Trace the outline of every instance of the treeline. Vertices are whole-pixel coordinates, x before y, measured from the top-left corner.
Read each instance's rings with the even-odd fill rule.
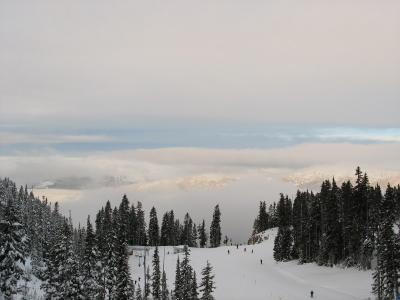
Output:
[[[218,205],[215,206],[211,224],[208,235],[205,222],[204,220],[197,226],[188,213],[185,214],[183,222],[176,218],[173,210],[164,213],[160,229],[156,208],[152,206],[149,216],[149,222],[148,227],[145,220],[145,214],[141,202],[137,202],[136,206],[133,204],[130,205],[128,198],[124,194],[119,209],[114,208],[115,214],[119,214],[121,223],[123,223],[123,231],[129,245],[154,246],[167,246],[186,245],[190,247],[205,247],[209,244],[210,247],[216,247],[220,246],[222,237],[221,230],[221,213]],[[114,213],[112,209],[109,200],[105,206],[100,209],[96,216],[96,231],[101,239],[109,227],[109,221]]]
[[[357,168],[354,186],[350,181],[345,182],[339,187],[334,179],[324,181],[319,192],[298,191],[294,200],[281,194],[280,199],[271,213],[264,212],[265,207],[260,204],[260,212],[255,224],[255,231],[276,226],[278,230],[274,245],[274,258],[278,261],[285,261],[297,259],[301,262],[315,262],[321,265],[331,266],[337,264],[341,264],[345,266],[355,266],[369,270],[374,262],[374,281],[373,292],[381,299],[394,299],[394,294],[399,291],[400,269],[400,237],[399,233],[400,205],[400,187],[387,186],[384,195],[379,185],[371,186],[369,182],[368,175]]]
[[[135,207],[131,206],[125,195],[119,206],[112,208],[109,201],[97,214],[94,228],[88,216],[86,227],[73,228],[71,219],[60,215],[58,203],[52,205],[45,199],[38,199],[25,187],[18,190],[14,182],[8,179],[0,180],[0,290],[5,299],[12,299],[18,293],[24,299],[32,299],[26,284],[33,275],[43,282],[41,287],[46,299],[151,299],[158,300],[179,299],[175,293],[158,294],[158,289],[163,290],[166,279],[164,273],[159,282],[154,274],[146,283],[152,282],[152,289],[148,285],[143,292],[138,288],[135,293],[135,285],[132,281],[129,271],[127,245],[130,243],[138,245],[175,245],[180,243],[193,246],[197,245],[198,239],[196,231],[200,231],[200,246],[206,246],[205,222],[203,221],[198,230],[187,213],[183,224],[173,217],[173,211],[167,212],[165,219],[173,222],[163,226],[159,235],[157,217],[154,207],[150,213],[149,227],[146,229],[144,214],[140,203]],[[210,245],[214,247],[219,246],[217,228],[220,232],[220,214],[218,205],[214,212],[214,218],[210,236]],[[212,299],[212,295],[208,296],[210,285],[199,290],[204,292],[201,299]],[[31,269],[23,266],[29,260]],[[204,281],[212,275],[204,275]],[[195,300],[199,298],[189,298]]]

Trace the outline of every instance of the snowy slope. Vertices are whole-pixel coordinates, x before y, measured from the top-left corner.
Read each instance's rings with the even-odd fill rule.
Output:
[[[315,290],[314,299],[332,300],[363,299],[373,298],[370,292],[372,280],[370,271],[362,271],[351,269],[320,267],[314,264],[299,265],[295,262],[277,263],[273,260],[272,251],[276,229],[267,231],[268,239],[257,245],[251,245],[239,246],[239,250],[234,246],[222,247],[211,249],[191,248],[191,264],[196,271],[199,282],[200,280],[200,271],[205,266],[207,259],[213,265],[217,289],[215,293],[216,300],[246,300],[268,299],[291,300],[310,299],[310,291]],[[173,247],[165,247],[165,267],[167,274],[169,290],[173,288],[177,255],[173,254]],[[130,261],[132,276],[135,281],[141,276],[140,284],[143,284],[143,265],[139,270],[139,257],[131,256]],[[153,250],[150,251],[147,261],[151,268],[151,261]],[[163,247],[160,247],[160,259],[162,263]],[[227,254],[229,248],[231,255]],[[260,265],[260,259],[264,261]],[[250,253],[253,248],[254,254]],[[243,252],[245,247],[247,251]]]

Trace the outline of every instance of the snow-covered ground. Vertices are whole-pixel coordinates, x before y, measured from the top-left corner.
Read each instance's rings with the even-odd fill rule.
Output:
[[[273,243],[276,232],[274,229],[267,232],[268,239],[257,245],[242,245],[237,250],[235,246],[227,246],[211,249],[191,248],[191,264],[196,271],[198,281],[200,281],[200,271],[205,266],[208,259],[214,268],[216,285],[215,298],[219,300],[256,300],[260,299],[295,300],[310,299],[310,291],[314,290],[314,299],[332,300],[363,299],[373,299],[371,292],[372,277],[370,271],[360,271],[352,268],[344,269],[337,267],[320,267],[314,264],[298,265],[295,261],[283,263],[276,263],[273,258]],[[173,247],[165,247],[165,269],[167,274],[169,290],[173,289],[177,254],[173,254]],[[139,268],[139,257],[134,255],[130,257],[132,277],[139,284],[139,277],[141,277],[140,283],[143,290],[143,265]],[[147,265],[151,266],[153,249],[150,249],[147,259]],[[159,247],[161,264],[162,263],[164,247]],[[263,264],[259,263],[262,258]],[[143,258],[140,259],[143,264]]]

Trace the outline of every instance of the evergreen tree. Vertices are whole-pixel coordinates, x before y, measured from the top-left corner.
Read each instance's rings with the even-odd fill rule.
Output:
[[[184,255],[180,268],[181,287],[182,295],[183,299],[190,299],[192,290],[192,286],[193,278],[192,280],[193,270],[190,264],[190,250],[186,244],[184,247]]]
[[[201,226],[200,225],[198,232],[199,230],[199,235],[200,247],[203,248],[207,245],[207,237],[205,225],[205,221],[203,219]]]
[[[53,246],[50,257],[50,268],[47,270],[51,272],[48,277],[49,281],[44,285],[47,293],[47,299],[77,299],[83,297],[82,292],[80,289],[81,283],[79,280],[78,271],[78,266],[76,256],[74,252],[72,237],[72,229],[70,224],[66,221],[64,221],[63,229],[57,243]]]
[[[197,282],[196,273],[197,272],[193,271],[192,279],[191,292],[190,299],[193,300],[198,300],[198,295],[199,295],[198,291]]]
[[[161,300],[169,300],[169,293],[167,284],[167,280],[165,271],[164,270],[162,274],[161,285]]]
[[[221,221],[221,215],[219,207],[219,205],[216,205],[214,210],[213,217],[210,229],[210,245],[212,248],[215,247],[219,247],[221,243],[221,229],[220,225]]]
[[[20,279],[24,272],[20,265],[21,264],[25,264],[26,246],[26,234],[19,218],[18,208],[16,208],[11,197],[6,200],[4,211],[3,217],[0,221],[0,288],[6,299],[12,299],[17,291],[17,281]]]
[[[143,300],[142,290],[141,289],[140,285],[138,285],[138,287],[136,291],[136,295],[135,300]]]
[[[156,210],[153,206],[150,212],[149,226],[148,233],[148,241],[150,246],[158,246],[159,242],[159,228]]]
[[[148,299],[149,295],[150,297],[151,291],[151,281],[150,283],[151,279],[149,266],[148,268],[147,266],[146,276],[145,274],[146,278],[144,290],[144,299]]]
[[[171,245],[170,242],[170,229],[171,231],[169,220],[170,220],[168,211],[167,213],[164,214],[162,220],[160,238],[160,245],[163,246]]]
[[[152,294],[153,300],[160,300],[161,298],[161,283],[160,264],[158,247],[156,247],[154,251],[152,265],[153,265],[152,282]]]
[[[136,238],[137,224],[136,210],[134,204],[132,204],[129,210],[128,230],[127,229],[128,235],[128,244],[133,245],[137,244],[137,241],[134,239]]]
[[[213,293],[215,289],[214,276],[213,274],[212,276],[212,267],[208,261],[206,266],[202,271],[202,280],[200,286],[200,290],[202,293],[201,300],[214,300]]]
[[[277,207],[278,215],[278,221],[279,227],[277,235],[274,242],[274,247],[273,251],[274,259],[278,261],[285,261],[291,259],[293,238],[292,235],[291,225],[292,215],[292,207],[290,199],[281,194],[279,203]]]
[[[175,278],[174,297],[177,300],[184,300],[183,295],[183,285],[181,273],[181,266],[179,258],[179,256],[178,255],[176,266]]]
[[[146,230],[146,226],[144,212],[142,209],[142,203],[138,201],[136,209],[136,216],[137,220],[136,225],[137,223],[136,234],[136,243],[137,245],[141,245],[143,246],[147,244]]]
[[[130,221],[130,206],[129,201],[126,195],[125,196],[124,194],[119,207],[119,215],[120,229],[123,230],[124,240],[126,240],[127,243],[129,239],[129,233],[130,233],[129,229]]]
[[[197,227],[195,223],[193,223],[192,234],[192,238],[191,247],[196,247],[194,248],[198,247],[198,234]]]
[[[116,262],[115,285],[115,295],[116,299],[128,300],[132,298],[133,290],[133,284],[130,275],[128,262],[127,243],[128,236],[126,231],[127,223],[123,221],[119,217],[119,221],[117,225],[117,238],[115,243],[116,255]]]
[[[100,279],[100,271],[97,262],[99,258],[97,249],[96,244],[95,237],[89,215],[87,220],[86,237],[85,242],[84,255],[82,261],[82,279],[83,294],[85,299],[93,299],[98,297],[100,292],[100,288],[98,280]]]
[[[394,215],[395,204],[394,189],[389,185],[388,185],[381,208],[379,216],[380,221],[378,227],[377,261],[377,266],[374,275],[374,279],[373,292],[383,299],[395,299],[395,295],[399,292],[400,266],[400,260],[399,255],[400,249],[399,244],[393,229],[393,225],[395,220],[395,213]]]

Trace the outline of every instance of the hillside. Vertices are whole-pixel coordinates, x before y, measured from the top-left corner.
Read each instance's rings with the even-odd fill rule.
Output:
[[[196,271],[199,280],[201,271],[208,259],[214,268],[215,279],[217,288],[215,294],[216,300],[239,300],[246,299],[251,300],[264,299],[295,300],[310,299],[310,290],[314,291],[314,299],[334,300],[361,299],[372,298],[371,292],[372,277],[370,271],[361,271],[351,268],[347,269],[322,267],[312,264],[299,265],[295,262],[276,263],[272,257],[273,243],[276,232],[276,228],[266,231],[264,235],[270,237],[259,244],[239,246],[239,250],[234,246],[227,246],[216,248],[191,248],[191,263]],[[165,269],[167,274],[169,290],[173,289],[177,254],[173,254],[173,247],[165,247]],[[133,281],[141,277],[140,283],[143,290],[143,265],[139,268],[139,257],[134,255],[129,258]],[[151,269],[151,259],[154,249],[150,249],[147,262]],[[163,247],[160,247],[161,262],[162,261]],[[263,264],[259,263],[262,258]]]

